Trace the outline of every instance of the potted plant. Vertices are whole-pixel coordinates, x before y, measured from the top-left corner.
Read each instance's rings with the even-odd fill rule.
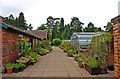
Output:
[[[105,55],[103,55],[102,59],[100,61],[100,74],[107,74],[108,73],[107,70],[107,64],[105,59]]]
[[[14,64],[13,63],[9,63],[5,65],[5,67],[7,71],[7,73],[12,73],[13,71]]]
[[[15,64],[14,65],[14,73],[18,73],[20,70],[19,71],[20,67],[20,65],[21,64],[17,63]]]
[[[76,54],[74,57],[74,58],[78,63],[79,67],[82,68],[82,58],[80,54]]]
[[[36,62],[35,58],[32,58],[30,62],[32,66],[33,64],[34,66],[35,61]]]
[[[82,58],[80,57],[78,57],[77,60],[78,60],[78,64],[80,68],[83,68]]]
[[[69,50],[67,54],[69,57],[73,57],[74,51],[73,50]]]
[[[25,69],[25,64],[23,63],[18,63],[20,66],[19,70],[22,71]]]
[[[99,58],[97,58],[99,62],[99,63],[100,67],[99,65],[100,69],[100,73],[102,74],[107,73],[107,64],[108,60],[107,62],[108,56],[108,48],[106,42],[110,42],[112,38],[111,34],[107,33],[102,33],[101,35],[97,35],[92,38],[91,45],[92,52],[94,52],[96,52],[94,53],[98,55],[96,56]],[[94,58],[94,54],[92,53],[93,55]]]
[[[94,58],[88,58],[86,61],[86,69],[91,75],[95,75],[99,74],[99,66],[98,68],[99,64],[98,61]]]

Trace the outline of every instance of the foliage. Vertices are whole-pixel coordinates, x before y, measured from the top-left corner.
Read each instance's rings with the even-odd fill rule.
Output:
[[[55,46],[59,46],[62,42],[61,39],[57,38],[55,38],[54,40],[53,38],[53,43]]]
[[[39,40],[36,44],[36,48],[35,46],[36,52],[38,52],[38,54],[41,50],[42,42],[40,41]]]
[[[108,33],[102,33],[102,35],[97,35],[92,38],[91,46],[90,46],[92,50],[91,53],[93,58],[94,56],[94,58],[98,57],[98,59],[100,66],[104,66],[103,65],[105,66],[107,64],[107,60],[108,50],[106,42],[110,42],[112,38],[112,36]]]
[[[104,25],[105,31],[107,31],[112,27],[112,23],[110,22],[109,21],[105,27]]]
[[[82,58],[80,54],[75,54],[75,57],[74,55],[75,60],[79,62],[82,61]]]
[[[21,12],[19,13],[19,17],[16,17],[16,20],[12,14],[9,15],[11,16],[5,17],[4,17],[3,21],[14,26],[15,27],[25,30],[30,29],[31,30],[33,28],[31,24],[28,26],[28,24],[27,24],[25,19],[24,14],[25,13]]]
[[[14,63],[14,68],[20,68],[21,64],[17,63],[15,65]]]
[[[69,50],[67,53],[69,57],[70,55],[70,57],[77,53],[77,50],[71,50],[73,49]]]
[[[73,17],[72,19],[71,17],[71,23],[70,24],[73,31],[78,32],[82,32],[83,27],[81,26],[85,24],[81,22],[80,22],[78,18],[77,17]]]
[[[47,54],[45,53],[49,52],[49,50],[43,49],[40,50],[42,51],[38,52],[42,55]]]
[[[87,58],[86,63],[87,65],[93,68],[97,68],[99,65],[98,60],[97,60],[94,58]]]
[[[59,30],[60,34],[60,38],[63,39],[64,39],[65,32],[64,28],[65,30],[64,23],[64,18],[61,18],[60,21]]]
[[[94,25],[91,21],[87,26],[88,27],[86,27],[82,30],[85,32],[101,32],[104,31],[100,28],[102,27],[94,27]]]
[[[31,58],[31,61],[29,62],[35,63],[36,62],[35,58]]]
[[[61,47],[64,47],[62,48],[70,46],[72,44],[68,41],[64,42],[61,44]]]
[[[22,57],[17,60],[16,61],[16,62],[21,63],[26,63],[30,61],[31,60],[31,56],[24,56],[26,57]]]
[[[23,63],[18,63],[20,67],[25,67],[25,64]]]
[[[32,52],[34,53],[30,53],[29,56],[31,56],[31,57],[32,62],[33,60],[38,61],[38,60],[40,57],[40,55],[36,52]]]
[[[36,29],[38,30],[44,30],[48,28],[44,25],[46,24],[41,24],[43,25],[39,25],[41,26]]]
[[[83,49],[87,49],[88,47],[88,45],[81,45],[80,48]]]
[[[5,65],[6,70],[8,68],[14,68],[14,64],[13,63],[9,63]]]
[[[22,53],[22,55],[26,55],[30,53],[32,51],[30,47],[31,45],[31,43],[22,38],[21,37],[18,41],[17,46],[20,47],[20,53]]]

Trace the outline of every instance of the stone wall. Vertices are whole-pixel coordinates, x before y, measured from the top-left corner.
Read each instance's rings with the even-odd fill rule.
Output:
[[[118,16],[114,18],[110,21],[113,23],[113,27],[114,41],[114,66],[115,70],[114,71],[114,75],[116,78],[120,78],[120,16]]]

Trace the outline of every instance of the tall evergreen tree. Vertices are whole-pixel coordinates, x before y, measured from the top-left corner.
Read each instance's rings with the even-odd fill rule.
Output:
[[[64,28],[65,30],[64,23],[64,18],[61,18],[60,21],[60,25],[59,29],[60,35],[60,37],[62,40],[65,33],[65,31]]]
[[[65,32],[63,37],[64,37],[65,40],[69,40],[71,36],[73,33],[73,31],[69,28],[71,28],[69,24],[65,25],[64,33]]]
[[[72,19],[71,17],[71,24],[70,22],[71,28],[74,32],[82,32],[83,27],[81,26],[85,24],[80,21],[79,20],[77,17],[73,17]]]
[[[53,27],[52,35],[52,39],[59,38],[60,38],[60,34],[58,29],[59,25],[59,21],[56,21],[54,26]]]
[[[18,25],[21,29],[25,30],[29,29],[28,28],[24,15],[22,11],[19,15],[18,20]]]

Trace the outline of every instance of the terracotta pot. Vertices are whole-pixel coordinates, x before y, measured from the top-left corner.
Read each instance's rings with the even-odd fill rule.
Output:
[[[7,73],[12,73],[13,69],[11,68],[7,68]]]
[[[86,69],[86,64],[82,63],[82,67]]]

